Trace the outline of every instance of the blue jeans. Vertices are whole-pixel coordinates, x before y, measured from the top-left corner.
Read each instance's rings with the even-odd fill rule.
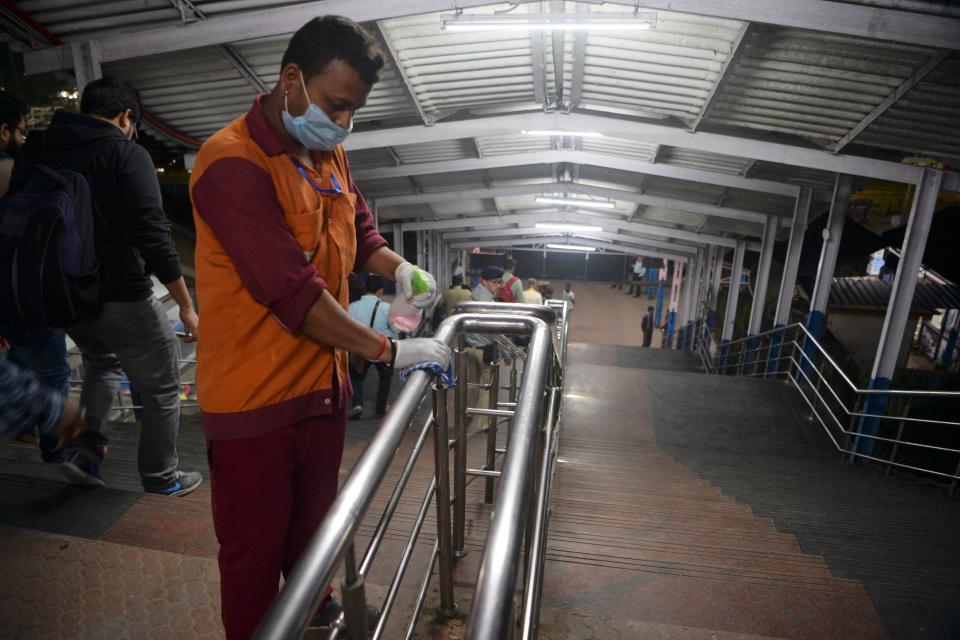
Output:
[[[70,368],[66,356],[66,339],[63,330],[44,328],[20,328],[0,326],[0,333],[11,345],[8,355],[9,360],[22,368],[32,370],[38,377],[41,383],[46,387],[68,393]],[[57,437],[55,433],[40,434],[39,444],[43,461],[57,461],[63,456],[63,452],[57,448]]]

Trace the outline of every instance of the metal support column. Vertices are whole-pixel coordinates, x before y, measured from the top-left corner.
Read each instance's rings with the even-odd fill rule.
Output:
[[[807,325],[811,333],[818,339],[822,337],[825,324],[825,315],[827,307],[839,249],[847,215],[848,200],[852,189],[852,176],[844,174],[837,174],[834,191],[826,227],[823,233],[823,242]]]
[[[735,247],[726,304],[721,333],[720,364],[721,370],[726,364],[726,360],[729,349],[729,343],[733,337],[739,295],[741,284],[743,263],[746,244],[744,240],[738,240]]]
[[[662,346],[668,348],[673,348],[677,319],[677,313],[680,302],[680,287],[682,286],[683,276],[685,269],[685,263],[674,262],[674,271],[670,294],[669,309],[667,313],[667,330],[665,342]]]
[[[393,251],[402,257],[404,256],[403,228],[401,224],[397,223],[393,225]]]
[[[684,272],[684,280],[680,282],[682,296],[679,310],[680,324],[680,329],[682,332],[682,339],[677,347],[684,350],[689,349],[689,345],[692,328],[690,320],[691,316],[691,308],[693,304],[693,295],[695,287],[696,279],[694,275],[699,267],[699,261],[686,264]]]
[[[774,328],[779,328],[784,326],[789,322],[792,303],[801,253],[812,199],[812,189],[808,187],[802,187],[797,197],[778,299],[774,320]],[[779,331],[770,334],[770,346],[768,350],[767,375],[772,375],[779,361],[780,345],[783,339],[783,333]]]
[[[711,330],[717,323],[717,313],[719,297],[726,247],[719,246],[715,246],[715,261],[711,278],[711,286],[710,303],[707,315],[707,322]]]
[[[97,41],[89,41],[87,42],[76,42],[70,43],[72,59],[77,91],[82,93],[86,85],[102,77],[100,49]]]
[[[903,340],[936,203],[943,177],[942,171],[931,169],[923,169],[920,182],[917,186],[889,302],[868,388],[882,390],[889,389]],[[863,417],[859,425],[857,437],[854,443],[854,452],[863,455],[871,455],[875,440],[869,437],[878,434],[881,417]],[[888,398],[882,394],[871,394],[866,400],[863,413],[878,416],[884,415]]]
[[[747,347],[750,357],[744,359],[744,363],[749,362],[755,364],[759,356],[758,352],[759,342],[754,336],[761,331],[772,260],[773,250],[779,225],[779,219],[769,214],[766,220],[754,287],[754,292],[747,332]]]
[[[659,281],[658,273],[658,269],[650,267],[647,270],[648,285],[647,290],[647,298],[653,298],[654,294],[654,283]]]
[[[416,251],[417,265],[423,268],[425,264],[424,245],[425,247],[424,238],[425,232],[422,230],[416,230]]]

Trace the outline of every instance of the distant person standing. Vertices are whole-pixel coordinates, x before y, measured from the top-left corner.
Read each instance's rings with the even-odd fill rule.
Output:
[[[511,258],[507,258],[504,262],[502,281],[502,287],[495,295],[496,301],[522,303],[526,302],[521,281],[514,273],[516,269],[516,262]]]
[[[632,281],[628,290],[628,295],[633,295],[640,291],[640,284],[645,270],[643,266],[643,256],[637,256],[632,268]]]
[[[576,299],[575,294],[572,289],[571,283],[567,282],[565,285],[563,293],[563,300],[568,302],[571,309],[575,308],[575,301]]]
[[[364,383],[367,373],[372,366],[378,370],[378,384],[376,404],[376,417],[383,417],[387,410],[387,403],[391,385],[392,371],[388,363],[361,358],[351,358],[349,362],[349,373],[353,389],[352,406],[349,419],[357,419],[363,415],[363,401]],[[382,301],[383,289],[383,278],[376,274],[368,274],[365,285],[366,293],[358,300],[349,305],[348,313],[358,321],[369,326],[382,335],[388,338],[396,336],[389,324],[390,303]]]
[[[654,306],[649,306],[647,309],[647,313],[642,317],[641,327],[643,338],[643,347],[650,347],[652,344],[652,340],[655,327],[654,310]]]
[[[543,305],[543,298],[537,286],[537,281],[534,277],[527,280],[527,288],[524,292],[524,296],[527,304]]]

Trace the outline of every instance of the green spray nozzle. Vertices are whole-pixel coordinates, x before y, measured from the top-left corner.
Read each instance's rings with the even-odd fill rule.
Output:
[[[428,293],[430,288],[429,282],[424,278],[420,269],[415,267],[411,279],[411,286],[413,295]]]

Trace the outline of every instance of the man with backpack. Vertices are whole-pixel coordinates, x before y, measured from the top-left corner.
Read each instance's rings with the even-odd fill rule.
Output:
[[[515,260],[511,258],[507,258],[504,262],[502,281],[502,285],[498,288],[494,295],[497,302],[521,303],[525,303],[525,298],[522,283],[518,277],[514,275],[516,264]]]
[[[64,396],[68,393],[70,368],[67,362],[65,334],[62,330],[43,326],[32,326],[15,322],[3,312],[0,316],[0,335],[9,342],[10,346],[7,357],[12,363],[35,374],[43,387]],[[15,184],[14,175],[23,173],[23,168],[19,164],[27,137],[26,120],[29,110],[23,102],[6,92],[0,92],[0,197],[5,196]],[[42,458],[45,462],[56,464],[63,462],[67,452],[58,446],[58,439],[52,431],[39,429],[39,444]],[[30,437],[36,425],[30,425],[24,435]]]
[[[83,401],[87,431],[82,438],[101,438],[124,371],[143,400],[142,423],[138,453],[138,469],[146,492],[169,496],[183,496],[195,490],[203,479],[199,472],[179,472],[176,442],[180,419],[178,344],[166,312],[152,292],[151,272],[163,283],[177,303],[187,342],[197,340],[199,322],[179,267],[179,257],[170,235],[170,224],[164,212],[156,171],[148,151],[133,141],[143,111],[138,91],[123,81],[104,78],[86,85],[81,96],[81,113],[57,111],[48,132],[45,162],[58,169],[78,171],[87,181],[96,221],[96,248],[100,278],[99,308],[68,327],[68,333],[82,352],[84,369]],[[99,471],[100,460],[84,454],[85,448],[72,450],[60,468],[71,481],[103,486]]]

